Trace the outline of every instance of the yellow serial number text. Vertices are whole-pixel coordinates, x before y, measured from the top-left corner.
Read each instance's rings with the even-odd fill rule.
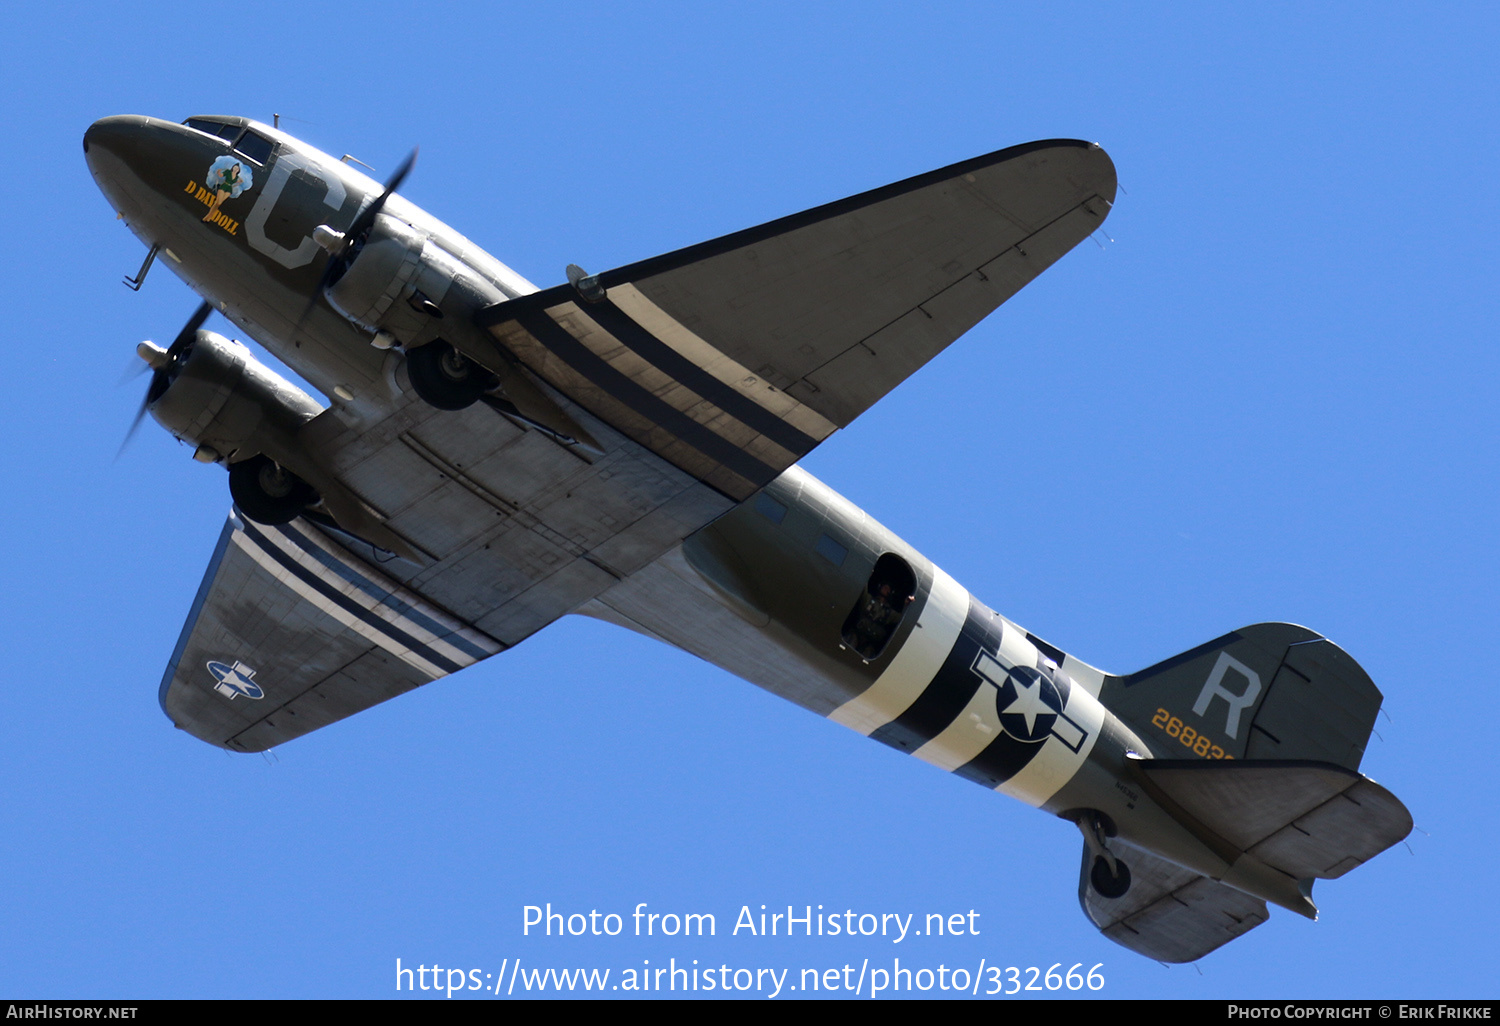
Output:
[[[1161,729],[1170,737],[1176,740],[1200,757],[1214,759],[1233,759],[1232,755],[1225,753],[1221,747],[1212,743],[1209,737],[1196,731],[1193,727],[1186,725],[1178,718],[1162,708],[1158,708],[1151,724]]]

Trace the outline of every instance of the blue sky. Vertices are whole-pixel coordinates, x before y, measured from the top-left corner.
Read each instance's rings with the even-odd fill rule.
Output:
[[[4,581],[0,827],[0,994],[41,997],[390,996],[402,966],[628,969],[669,963],[735,968],[952,967],[1102,965],[1105,997],[1495,997],[1494,626],[1497,608],[1496,67],[1491,50],[1500,19],[1488,5],[1182,7],[817,4],[362,5],[352,25],[345,6],[271,3],[209,10],[197,5],[19,7],[0,13],[0,85],[10,104],[0,163],[11,395],[0,407]],[[160,266],[139,295],[120,286],[144,253],[91,184],[79,143],[97,116],[278,113],[307,142],[389,171],[414,143],[423,153],[403,192],[544,287],[570,262],[603,270],[1021,141],[1062,136],[1097,140],[1113,155],[1124,188],[1100,246],[1087,242],[804,463],[918,547],[995,609],[1103,669],[1127,673],[1248,622],[1286,619],[1319,629],[1360,660],[1387,696],[1363,770],[1404,798],[1419,827],[1408,842],[1318,892],[1320,923],[1285,913],[1194,966],[1162,967],[1102,939],[1078,911],[1076,829],[870,742],[685,655],[598,623],[568,619],[498,658],[261,757],[232,757],[173,731],[155,703],[156,686],[229,506],[224,479],[151,425],[114,461],[144,384],[118,385],[137,340],[171,338],[197,300]],[[979,936],[888,939],[730,937],[741,906],[907,914],[978,912]],[[715,914],[716,938],[523,937],[523,906]]]

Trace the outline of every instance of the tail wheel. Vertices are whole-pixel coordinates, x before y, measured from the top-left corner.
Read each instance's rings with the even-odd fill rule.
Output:
[[[231,465],[229,469],[230,492],[236,506],[249,520],[268,525],[277,525],[289,522],[320,500],[317,492],[299,477],[262,454]]]
[[[1118,873],[1112,873],[1107,859],[1102,856],[1096,856],[1091,867],[1090,878],[1091,885],[1098,894],[1107,899],[1118,899],[1126,894],[1131,884],[1131,874],[1125,862],[1116,858],[1115,863]]]
[[[417,395],[430,405],[442,410],[461,410],[471,405],[495,385],[495,378],[489,371],[466,357],[445,341],[439,339],[408,352],[406,357],[408,376]]]

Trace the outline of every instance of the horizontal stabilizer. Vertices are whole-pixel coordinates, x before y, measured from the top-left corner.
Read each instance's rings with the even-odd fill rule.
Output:
[[[1329,763],[1272,761],[1137,760],[1133,763],[1155,797],[1191,827],[1198,827],[1296,879],[1336,878],[1404,839],[1414,825],[1407,809],[1391,792],[1358,773]]]
[[[1131,884],[1125,895],[1115,899],[1105,898],[1089,885],[1093,856],[1085,845],[1080,883],[1080,901],[1087,916],[1108,938],[1138,953],[1166,963],[1193,962],[1269,919],[1265,902],[1156,857],[1121,844],[1117,853],[1130,868]]]

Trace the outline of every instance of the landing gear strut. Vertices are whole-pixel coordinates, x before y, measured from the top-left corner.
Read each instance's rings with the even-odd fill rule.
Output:
[[[236,507],[250,520],[268,525],[289,523],[320,498],[316,491],[299,477],[263,455],[258,455],[229,466],[230,491]]]
[[[1076,823],[1083,834],[1086,846],[1093,859],[1089,874],[1090,885],[1102,897],[1109,899],[1119,899],[1127,893],[1131,885],[1131,875],[1128,866],[1111,852],[1105,842],[1106,833],[1103,816],[1098,812],[1086,811],[1077,818]]]
[[[461,410],[471,405],[495,385],[495,378],[489,371],[469,359],[444,340],[438,339],[409,351],[406,356],[408,376],[416,394],[430,405],[443,410]]]

